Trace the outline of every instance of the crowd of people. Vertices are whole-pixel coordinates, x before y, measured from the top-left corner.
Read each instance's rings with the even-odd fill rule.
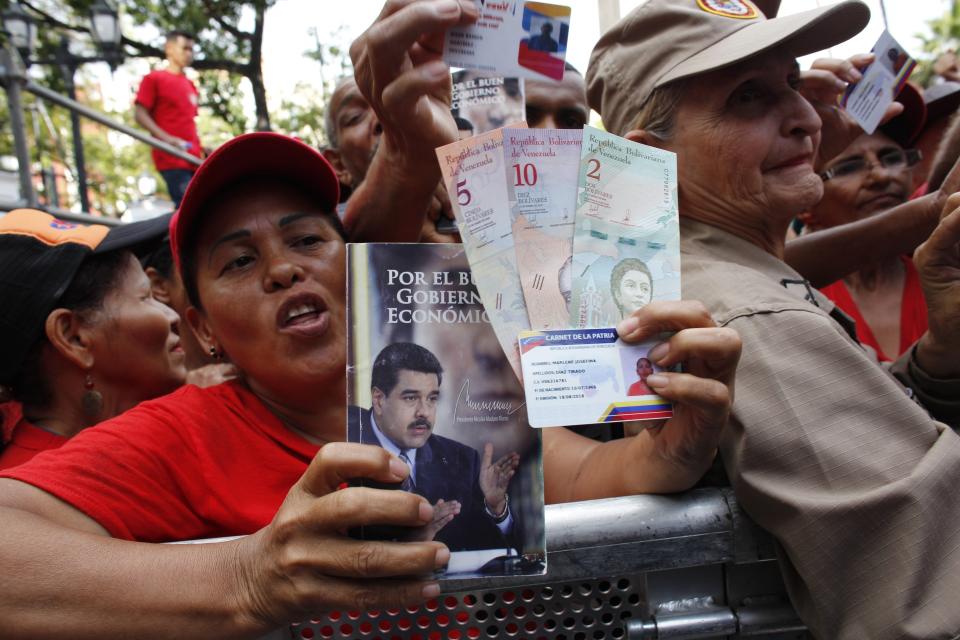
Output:
[[[171,218],[115,228],[66,224],[38,211],[16,210],[0,219],[0,291],[6,304],[1,377],[5,444],[0,458],[0,636],[66,634],[75,637],[254,637],[322,610],[389,607],[423,601],[440,593],[432,571],[447,564],[453,539],[433,536],[464,508],[487,513],[500,534],[509,537],[513,523],[504,490],[515,465],[428,434],[398,450],[343,442],[348,427],[390,434],[405,419],[392,394],[400,378],[435,402],[443,375],[432,353],[415,344],[387,354],[371,408],[347,416],[345,242],[457,242],[437,222],[453,216],[433,150],[459,137],[450,109],[450,71],[440,58],[445,30],[479,18],[473,0],[388,0],[374,24],[350,46],[355,76],[341,80],[326,111],[329,148],[321,152],[280,134],[254,133],[232,139],[205,157]],[[835,101],[873,58],[825,59],[802,71],[795,58],[848,40],[868,24],[869,10],[853,0],[778,19],[775,1],[648,0],[599,38],[584,76],[568,67],[561,82],[526,82],[528,126],[581,128],[592,106],[609,132],[678,154],[683,302],[652,302],[623,306],[618,332],[627,343],[675,332],[636,364],[640,384],[674,403],[674,418],[603,442],[561,427],[543,430],[544,483],[547,502],[687,490],[718,460],[745,511],[775,536],[791,600],[813,635],[825,638],[951,638],[960,633],[960,501],[951,497],[960,477],[960,197],[957,120],[932,123],[933,99],[894,102],[880,131],[867,136]],[[342,485],[357,478],[410,487],[415,481],[405,451],[439,447],[481,469],[452,503],[410,492]],[[431,532],[403,541],[355,541],[347,530],[385,524]],[[917,172],[928,119],[942,140],[924,176]],[[153,544],[232,535],[240,539],[204,545]],[[169,38],[172,53],[185,36]]]

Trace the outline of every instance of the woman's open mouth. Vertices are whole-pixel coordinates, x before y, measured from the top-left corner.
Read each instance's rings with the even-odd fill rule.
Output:
[[[281,331],[292,333],[306,337],[315,337],[321,335],[328,329],[330,322],[326,304],[321,297],[310,293],[302,293],[292,296],[280,306],[277,316],[277,326]]]

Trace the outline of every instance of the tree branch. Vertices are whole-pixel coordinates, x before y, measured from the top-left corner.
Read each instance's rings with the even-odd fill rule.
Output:
[[[248,41],[252,38],[251,34],[243,31],[226,22],[222,17],[214,15],[216,16],[212,16],[213,20],[218,24],[228,33],[232,35],[239,40],[244,40]]]
[[[222,29],[236,38],[236,39],[249,41],[252,37],[251,34],[243,31],[225,21],[213,5],[210,0],[203,0],[203,5],[209,17],[219,25]]]
[[[150,56],[155,57],[164,58],[166,53],[161,49],[147,44],[132,40],[124,36],[123,35],[121,42],[122,45],[129,46],[137,50],[142,57],[146,57]]]
[[[205,59],[201,60],[196,60],[191,66],[198,71],[207,70],[223,70],[240,75],[245,77],[249,77],[251,72],[249,64],[223,59]]]
[[[21,4],[42,18],[43,21],[55,27],[76,32],[90,33],[89,29],[85,27],[68,24],[56,18],[31,4],[25,0],[22,0]]]

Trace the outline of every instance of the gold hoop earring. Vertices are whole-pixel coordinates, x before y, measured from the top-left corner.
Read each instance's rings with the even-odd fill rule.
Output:
[[[84,386],[85,390],[81,400],[82,412],[89,420],[98,420],[103,410],[103,397],[101,393],[94,389],[94,383],[91,375],[87,374],[84,381]]]

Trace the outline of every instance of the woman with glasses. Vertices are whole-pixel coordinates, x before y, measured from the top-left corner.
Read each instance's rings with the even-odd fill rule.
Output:
[[[815,231],[867,218],[906,202],[910,194],[913,176],[912,167],[920,161],[920,152],[914,149],[904,149],[898,141],[885,132],[885,128],[871,135],[863,134],[826,165],[820,175],[824,186],[824,197],[811,211],[800,216],[805,225]],[[864,265],[858,270],[820,290],[856,321],[858,341],[876,350],[879,360],[888,361],[895,359],[910,348],[927,330],[927,311],[917,271],[910,257],[903,255],[884,257]]]

